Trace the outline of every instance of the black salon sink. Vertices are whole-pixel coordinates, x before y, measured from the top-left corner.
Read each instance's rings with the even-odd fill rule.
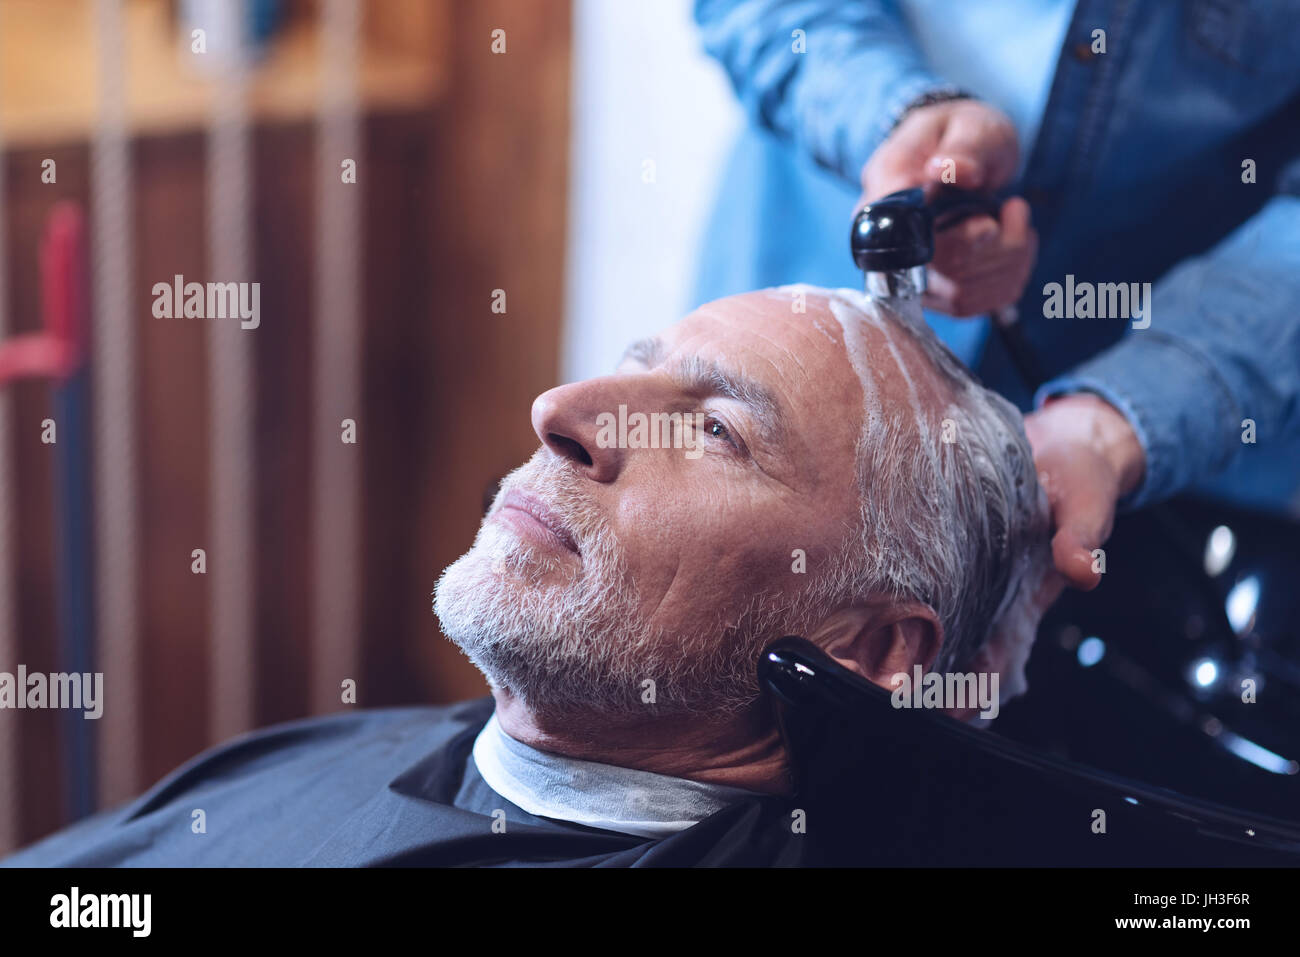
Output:
[[[801,638],[787,637],[767,648],[759,674],[793,757],[800,800],[809,814],[810,863],[859,865],[1300,866],[1300,779],[1293,762],[1300,749],[1300,688],[1294,686],[1300,530],[1275,518],[1179,502],[1159,520],[1134,515],[1121,521],[1107,547],[1107,572],[1101,587],[1089,594],[1071,593],[1046,618],[1027,671],[1030,691],[1007,705],[987,731],[966,726],[935,711],[894,709],[888,692],[849,672]],[[1198,552],[1220,526],[1231,529],[1235,544],[1231,559],[1209,576]],[[1243,675],[1256,682],[1256,701],[1242,702]]]

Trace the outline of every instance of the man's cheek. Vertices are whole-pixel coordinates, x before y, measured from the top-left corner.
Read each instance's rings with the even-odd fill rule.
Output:
[[[713,579],[726,585],[731,593],[750,597],[756,592],[769,590],[786,591],[791,584],[788,556],[790,549],[785,546],[789,535],[770,533],[756,524],[747,535],[734,536],[729,540],[713,540],[704,558],[704,563]]]

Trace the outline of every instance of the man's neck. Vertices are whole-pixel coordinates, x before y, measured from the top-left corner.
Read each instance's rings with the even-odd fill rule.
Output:
[[[567,716],[562,720],[539,717],[508,691],[494,689],[497,719],[505,734],[536,749],[577,759],[642,770],[702,782],[773,794],[789,794],[791,786],[787,756],[777,730],[762,720],[756,710],[720,719],[703,719],[698,716],[614,719],[599,714]]]

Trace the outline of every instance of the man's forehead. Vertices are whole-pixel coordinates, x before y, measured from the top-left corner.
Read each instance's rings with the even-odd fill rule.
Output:
[[[665,373],[683,393],[723,398],[746,410],[727,424],[738,428],[750,453],[790,487],[813,488],[824,482],[852,479],[839,465],[852,462],[851,454],[862,428],[863,401],[833,320],[822,317],[814,324],[806,314],[793,314],[788,297],[759,303],[751,294],[707,304],[659,334],[631,344],[623,360]]]
[[[899,318],[874,306],[853,290],[833,291],[798,284],[743,294],[707,303],[655,338],[662,355],[676,349],[716,351],[754,369],[756,375],[777,375],[785,388],[796,387],[816,404],[832,399],[854,401],[860,409],[864,400],[870,415],[880,415],[890,406],[917,415],[923,407],[934,411],[948,402],[924,350],[901,327]]]
[[[716,349],[725,356],[759,366],[770,364],[781,375],[797,378],[807,375],[847,374],[843,331],[823,302],[796,302],[787,294],[772,289],[730,297],[707,303],[658,335],[665,351],[686,346],[707,350]]]

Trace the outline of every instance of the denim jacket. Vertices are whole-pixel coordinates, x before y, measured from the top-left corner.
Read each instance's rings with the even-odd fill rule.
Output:
[[[1036,141],[1029,145],[1023,174],[1007,191],[1029,199],[1040,239],[1038,262],[1018,306],[1023,329],[1052,380],[1030,396],[985,320],[958,320],[927,313],[938,333],[986,382],[1028,409],[1059,393],[1097,392],[1127,415],[1147,455],[1145,480],[1120,506],[1131,509],[1188,489],[1264,508],[1297,510],[1300,481],[1300,0],[1078,0],[1063,43]],[[695,0],[704,45],[729,76],[751,123],[731,159],[701,255],[699,301],[755,287],[798,281],[837,286],[861,284],[847,253],[848,228],[863,166],[890,131],[903,107],[924,92],[952,86],[923,60],[894,3],[883,0]],[[1147,317],[1066,318],[1046,309],[1049,284],[1151,283]],[[1106,52],[1092,52],[1096,29],[1105,30]]]

